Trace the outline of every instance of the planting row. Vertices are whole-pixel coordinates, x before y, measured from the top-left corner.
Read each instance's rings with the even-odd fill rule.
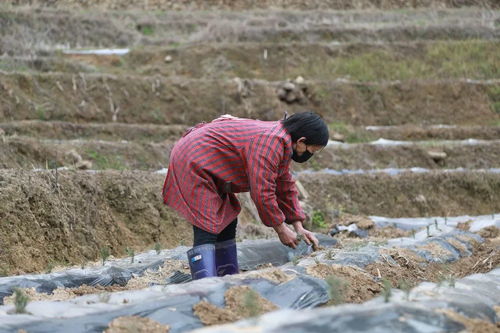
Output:
[[[54,50],[56,48],[81,47],[124,47],[134,45],[163,45],[202,41],[227,42],[245,42],[254,41],[261,42],[322,41],[326,42],[361,41],[384,41],[472,39],[498,39],[500,35],[498,28],[498,11],[484,8],[453,10],[415,10],[386,12],[380,11],[355,11],[351,12],[317,11],[309,12],[277,11],[233,13],[223,12],[168,12],[150,13],[114,11],[109,12],[81,11],[69,11],[23,8],[8,9],[4,8],[0,10],[0,24],[3,28],[1,32],[0,53],[23,55],[32,55]]]
[[[379,283],[382,276],[371,275],[371,267],[402,269],[399,261],[401,256],[417,266],[425,267],[433,263],[455,263],[474,255],[483,239],[475,234],[463,232],[454,232],[439,236],[431,237],[422,242],[390,248],[369,243],[360,247],[335,250],[328,248],[301,259],[295,259],[283,266],[222,278],[212,278],[175,286],[170,285],[156,286],[136,291],[125,291],[104,295],[89,295],[68,301],[46,301],[30,303],[23,310],[27,314],[13,314],[22,310],[11,305],[0,307],[0,315],[6,332],[22,329],[40,331],[60,331],[64,330],[81,331],[101,331],[116,317],[136,315],[149,318],[170,326],[172,333],[206,325],[228,322],[278,309],[306,309],[330,302],[341,303],[346,301],[357,302],[369,299],[382,292],[389,300],[390,282]],[[353,301],[345,298],[352,293],[356,295]],[[258,249],[260,241],[255,241],[253,249]],[[59,312],[62,308],[66,309],[63,315]],[[456,282],[446,277],[450,284]],[[277,247],[283,246],[275,243]]]
[[[223,114],[230,113],[236,116],[266,120],[281,119],[285,111],[293,112],[312,109],[322,114],[328,123],[339,122],[359,125],[439,124],[482,125],[496,125],[500,118],[497,105],[500,100],[499,83],[495,81],[418,81],[367,84],[336,81],[322,82],[318,81],[270,82],[235,79],[231,80],[190,80],[179,78],[95,75],[47,74],[0,74],[0,89],[2,100],[0,107],[0,121],[29,120],[53,120],[75,122],[100,122],[147,123],[160,125],[179,124],[191,125],[198,122],[212,120]]]
[[[169,156],[175,140],[179,137],[166,137],[160,142],[143,142],[149,136],[137,137],[138,141],[64,140],[45,139],[11,136],[5,136],[0,142],[0,168],[47,169],[62,167],[77,169],[159,170],[168,166]],[[355,144],[343,144],[337,143],[329,145],[305,165],[292,164],[293,170],[320,170],[324,169],[339,170],[370,170],[390,168],[400,168],[453,169],[457,168],[474,169],[500,168],[500,142],[471,140],[463,141],[439,141],[415,143],[380,140],[371,143]],[[151,131],[151,135],[166,134],[160,126]],[[69,128],[79,128],[77,124]],[[128,136],[136,136],[133,132]],[[136,133],[143,133],[140,129]],[[129,126],[123,126],[123,130]]]
[[[0,242],[6,246],[0,253],[0,268],[3,274],[11,274],[46,270],[49,266],[69,264],[80,264],[98,259],[100,248],[109,248],[112,255],[122,255],[126,246],[137,250],[153,248],[157,242],[166,248],[191,243],[191,227],[162,203],[161,190],[165,175],[151,172],[115,171],[92,172],[74,171],[45,171],[1,170],[0,175],[0,217],[3,222],[0,226]],[[298,177],[303,185],[301,197],[312,219],[311,224],[325,228],[340,212],[397,217],[406,216],[448,216],[466,214],[489,214],[500,211],[500,173],[473,171],[442,172],[434,171],[425,173],[413,173],[409,172],[393,175],[383,173],[344,175],[332,175],[325,173],[303,173]],[[248,194],[240,195],[243,208],[240,218],[243,224],[259,220]],[[256,226],[249,233],[261,233]]]

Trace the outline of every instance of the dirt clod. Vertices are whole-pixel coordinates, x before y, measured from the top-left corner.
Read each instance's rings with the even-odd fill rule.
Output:
[[[337,265],[317,264],[307,268],[308,274],[322,279],[326,279],[332,276],[342,279],[346,284],[343,288],[342,294],[343,302],[354,303],[361,303],[372,298],[381,291],[381,285],[374,281],[373,277],[359,269],[353,267]]]
[[[165,333],[169,332],[170,328],[168,325],[163,325],[149,318],[145,318],[137,316],[126,316],[116,318],[110,323],[108,327],[104,332],[109,333]]]
[[[278,309],[278,307],[264,298],[247,286],[235,286],[226,291],[225,296],[226,307],[220,308],[206,301],[202,301],[193,307],[194,314],[199,317],[204,325],[211,325],[222,324],[236,321],[241,319],[259,315]]]

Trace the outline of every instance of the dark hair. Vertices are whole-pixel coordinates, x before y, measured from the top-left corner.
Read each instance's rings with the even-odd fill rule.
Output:
[[[326,146],[329,139],[328,127],[324,121],[318,114],[311,112],[300,112],[286,118],[281,121],[285,129],[291,136],[293,142],[295,142],[302,137],[306,137],[305,143],[311,145]]]

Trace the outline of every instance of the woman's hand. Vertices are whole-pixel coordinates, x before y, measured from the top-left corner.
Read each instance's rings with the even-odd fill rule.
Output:
[[[308,245],[313,245],[313,250],[317,250],[319,246],[319,242],[312,232],[308,231],[309,230],[304,229],[301,221],[295,221],[297,222],[293,222],[293,226],[297,234],[303,236],[305,241]]]
[[[281,242],[283,244],[294,249],[295,249],[299,242],[297,238],[297,234],[293,231],[287,227],[285,223],[283,223],[278,226],[274,227],[275,232],[276,231]]]

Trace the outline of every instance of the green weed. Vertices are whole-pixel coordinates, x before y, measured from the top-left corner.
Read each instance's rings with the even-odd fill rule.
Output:
[[[255,291],[250,289],[245,293],[244,298],[244,307],[250,317],[254,317],[260,314],[262,309],[261,308],[258,301],[258,297],[259,295]]]
[[[95,163],[95,164],[98,169],[108,169],[123,170],[126,168],[124,164],[120,155],[112,155],[108,157],[97,151],[93,150],[87,150],[87,154]]]
[[[142,26],[141,25],[139,29],[142,34],[146,36],[150,36],[154,34],[154,30],[152,26],[146,25]]]
[[[411,285],[407,282],[404,280],[399,280],[398,283],[398,288],[405,292],[406,300],[410,301],[409,300],[409,298],[411,289]]]
[[[29,301],[29,298],[22,289],[18,288],[14,288],[14,297],[15,313],[21,314],[26,313],[26,307]]]
[[[161,253],[161,244],[157,242],[156,244],[155,242],[155,246],[154,248],[156,252],[157,256],[158,255]]]
[[[105,247],[104,247],[100,249],[100,254],[102,261],[102,265],[104,266],[106,260],[109,258],[110,254],[109,248]]]
[[[390,281],[386,279],[383,279],[382,282],[383,286],[382,290],[382,294],[384,298],[384,302],[388,303],[392,295],[392,286]]]
[[[134,263],[135,259],[135,253],[134,249],[132,249],[128,247],[125,250],[126,254],[131,258],[131,263]]]
[[[315,210],[312,215],[312,223],[315,228],[327,228],[328,226],[325,220],[324,214],[321,211]]]
[[[347,281],[344,280],[336,276],[332,275],[325,279],[326,284],[327,282],[328,288],[328,292],[331,304],[335,304],[335,305],[344,303],[344,294],[346,289],[348,285]]]

